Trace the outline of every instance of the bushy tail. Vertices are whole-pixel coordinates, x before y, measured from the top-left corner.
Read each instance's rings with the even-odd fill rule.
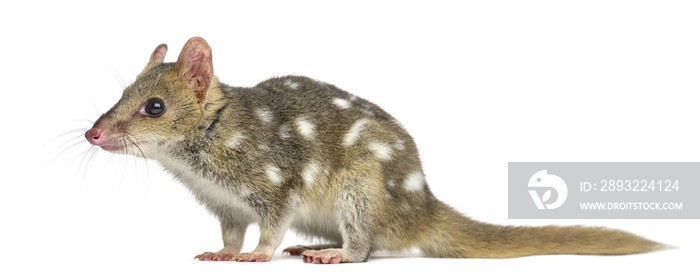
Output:
[[[624,231],[595,227],[583,227],[579,226],[563,227],[552,226],[536,227],[523,227],[501,226],[479,222],[465,217],[443,203],[436,203],[434,207],[434,230],[423,240],[421,249],[426,256],[435,257],[470,258],[506,258],[536,255],[564,254],[603,255],[615,255],[641,253],[660,249],[665,246]]]

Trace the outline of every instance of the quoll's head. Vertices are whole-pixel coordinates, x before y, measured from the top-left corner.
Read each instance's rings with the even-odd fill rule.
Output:
[[[203,113],[207,92],[212,83],[213,71],[211,49],[203,38],[195,37],[186,42],[176,63],[163,63],[168,47],[163,43],[154,50],[146,67],[133,84],[125,89],[121,98],[109,111],[102,115],[85,134],[88,142],[110,152],[130,154],[149,157],[152,152],[180,138],[188,130],[195,128]]]

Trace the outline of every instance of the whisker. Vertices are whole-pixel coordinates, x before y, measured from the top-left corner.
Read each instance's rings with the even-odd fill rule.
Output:
[[[92,146],[87,149],[88,150],[83,151],[69,159],[66,162],[63,166],[64,166],[78,158],[85,155],[88,151],[92,150],[93,146]]]
[[[87,122],[91,124],[94,124],[94,120],[87,118],[83,118],[81,119],[74,119],[69,121],[72,122]]]
[[[116,192],[119,192],[122,184],[127,171],[126,170],[128,164],[128,160],[126,159],[124,159],[124,163],[122,175],[119,182]],[[122,143],[124,147],[120,150],[121,154],[128,154],[127,149],[128,145],[127,147],[126,139],[123,137],[121,137],[121,143]]]
[[[126,134],[126,138],[130,143],[130,145],[136,147],[136,148],[139,152],[141,157],[145,160],[147,160],[147,159],[144,153],[135,140],[130,137],[134,136],[127,132]]]
[[[143,151],[136,141],[130,133],[127,133],[127,138],[131,143],[131,145],[137,149],[140,154],[141,159],[142,158],[145,165],[146,171],[146,176],[147,180],[146,181],[147,185],[146,194],[147,195],[150,190],[151,182],[150,173],[150,169],[149,165],[148,160]],[[139,157],[135,156],[135,161],[137,165],[138,163]]]
[[[97,118],[99,118],[102,114],[95,103],[91,98],[87,97],[83,97],[86,101],[90,103],[90,104],[94,109],[94,110],[96,113]],[[87,121],[93,123],[93,121],[89,119],[82,119],[80,120],[73,120],[76,121]]]
[[[143,159],[144,165],[145,163],[146,173],[147,190],[146,192],[147,196],[150,189],[151,184],[150,173],[150,169],[148,161],[148,159],[143,151],[137,142],[134,138],[135,136],[128,132],[125,132],[126,136],[126,138],[130,143],[130,145],[132,148],[132,152],[136,152],[133,149],[134,148],[137,150],[140,155],[140,157],[138,157],[139,155],[134,155],[135,163],[135,168],[138,173],[138,164],[139,158]]]
[[[79,136],[72,139],[61,145],[58,149],[59,151],[61,147],[65,149],[63,149],[45,164],[44,167],[48,166],[52,163],[59,157],[60,157],[68,151],[79,145],[88,142],[79,138],[82,138]],[[63,146],[77,140],[79,140],[69,146]],[[70,161],[76,158],[75,157],[69,160]]]
[[[133,165],[134,171],[134,176],[138,176],[138,170],[139,166],[138,161],[139,163],[138,155],[137,157],[135,150],[134,152],[135,142],[127,135],[125,135],[125,139],[129,142],[129,152],[134,155],[132,155],[132,158],[134,162],[134,167]]]
[[[52,138],[51,140],[64,136],[69,134],[76,133],[83,133],[90,129],[88,128],[75,128],[77,129],[72,129],[62,133]]]
[[[60,134],[54,137],[47,141],[44,145],[46,148],[49,144],[58,139],[65,136],[77,133],[83,134],[88,130],[84,128],[80,128],[78,129],[73,129]],[[69,142],[65,142],[56,148],[60,148]],[[73,140],[77,138],[81,138],[83,136],[81,135],[78,136],[68,141]]]
[[[98,147],[92,147],[86,152],[88,153],[84,156],[79,165],[79,168],[82,168],[83,162],[85,165],[85,167],[82,172],[81,177],[81,187],[83,183],[84,183],[86,174],[87,171],[91,161],[98,151]],[[87,160],[84,159],[87,158]]]
[[[114,65],[110,66],[112,67],[113,71],[110,71],[110,72],[115,79],[116,79],[120,86],[121,86],[122,90],[126,89],[126,85],[122,77]]]
[[[56,147],[55,151],[60,151],[58,150],[64,149],[65,150],[75,146],[75,145],[80,143],[87,142],[82,134],[79,134],[69,139],[65,142],[61,144]],[[69,146],[68,146],[70,143],[74,143],[76,144]],[[76,140],[79,142],[75,143],[77,141]],[[69,134],[64,134],[67,135]]]
[[[106,171],[105,170],[109,165],[111,162],[114,156],[117,156],[113,154],[112,154],[110,155],[109,156],[109,157],[106,163],[105,164],[104,169],[103,167],[102,171]]]

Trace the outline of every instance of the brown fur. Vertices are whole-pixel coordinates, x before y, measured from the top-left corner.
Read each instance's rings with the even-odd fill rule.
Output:
[[[202,260],[268,261],[289,228],[301,234],[330,241],[327,245],[290,247],[284,252],[305,255],[304,261],[326,263],[366,261],[372,252],[381,250],[401,251],[416,247],[429,257],[479,257],[500,258],[544,254],[625,254],[649,251],[657,248],[658,244],[622,231],[585,227],[509,227],[486,224],[466,218],[435,198],[428,187],[423,175],[417,148],[411,137],[394,118],[372,103],[343,91],[332,85],[299,76],[290,76],[270,79],[250,88],[232,87],[219,82],[213,74],[211,50],[202,38],[192,38],[184,47],[176,63],[162,63],[168,48],[162,44],[155,49],[147,66],[114,107],[102,115],[86,135],[92,143],[114,152],[138,155],[160,162],[165,169],[187,186],[198,200],[221,221],[224,248],[217,252],[207,252],[196,257]],[[260,244],[252,253],[240,253],[246,228],[250,223],[259,223],[261,230]],[[143,113],[144,103],[156,97],[164,101],[166,109],[162,115],[152,116]]]
[[[499,226],[475,221],[464,217],[449,207],[440,203],[438,216],[434,217],[437,232],[428,236],[424,242],[423,249],[427,256],[457,258],[462,257],[485,258],[506,258],[535,255],[562,254],[613,255],[641,253],[659,249],[661,245],[657,243],[623,231],[596,227],[583,227],[579,226],[561,227],[557,226],[525,227]],[[455,247],[447,248],[441,246],[452,241],[458,241]]]

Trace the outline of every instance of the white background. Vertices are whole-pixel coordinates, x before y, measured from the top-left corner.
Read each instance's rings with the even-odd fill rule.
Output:
[[[343,275],[388,274],[395,276],[435,274],[453,275],[650,276],[691,275],[700,256],[699,220],[508,220],[507,215],[507,161],[699,161],[700,21],[698,4],[691,1],[424,1],[272,2],[263,1],[247,4],[201,1],[179,2],[116,1],[108,4],[94,1],[3,2],[0,6],[0,60],[2,140],[0,199],[0,276],[212,276],[247,276],[263,274]],[[470,259],[374,258],[363,264],[324,266],[303,264],[301,258],[276,255],[271,263],[258,264],[195,262],[193,255],[221,248],[218,222],[155,163],[99,152],[91,156],[81,133],[120,97],[123,83],[131,83],[158,44],[168,42],[170,49],[165,61],[174,61],[185,41],[192,36],[203,36],[213,48],[215,74],[226,84],[249,87],[269,77],[291,74],[305,75],[331,83],[382,106],[404,124],[417,141],[431,188],[437,197],[476,219],[499,224],[517,225],[576,224],[621,228],[680,248],[672,250],[633,256],[545,256],[500,260]],[[257,241],[255,228],[250,229],[245,248],[250,251]],[[304,242],[289,232],[282,247]]]

